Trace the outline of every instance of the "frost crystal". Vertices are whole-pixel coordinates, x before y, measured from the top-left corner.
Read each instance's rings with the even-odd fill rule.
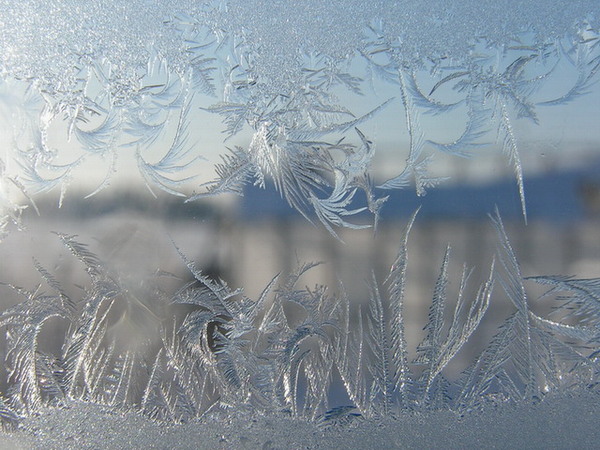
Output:
[[[523,118],[538,123],[537,106],[564,104],[586,92],[597,79],[599,50],[594,2],[581,0],[564,5],[547,1],[542,6],[525,3],[502,9],[496,4],[450,6],[437,2],[336,2],[293,5],[288,2],[155,2],[139,0],[94,3],[26,1],[17,7],[10,2],[0,3],[4,16],[0,48],[4,57],[0,67],[3,94],[0,98],[6,152],[2,167],[4,180],[12,180],[13,187],[4,187],[3,226],[17,219],[20,207],[10,189],[30,197],[59,187],[63,196],[70,181],[85,178],[83,166],[103,167],[104,175],[90,191],[90,196],[109,186],[127,147],[135,148],[134,159],[147,185],[195,200],[203,195],[188,192],[202,164],[204,148],[193,138],[189,128],[199,108],[220,115],[230,138],[248,132],[254,134],[250,142],[227,155],[207,193],[238,192],[249,181],[264,187],[271,182],[286,201],[310,220],[317,218],[335,236],[334,227],[356,226],[349,218],[368,208],[376,225],[385,197],[376,193],[369,176],[374,147],[360,129],[390,103],[401,102],[410,141],[404,171],[380,185],[385,189],[401,189],[413,183],[419,196],[445,179],[428,173],[436,152],[459,156],[474,154],[481,146],[496,141],[513,167],[525,218],[526,199],[517,122]],[[464,132],[452,143],[430,139],[420,117],[424,114],[446,115],[462,105],[468,109]],[[364,94],[374,77],[382,77],[396,97],[360,114],[345,106],[338,93]],[[573,84],[567,92],[550,98],[543,88],[563,59],[574,66]],[[434,87],[425,93],[416,74],[425,69],[430,71]],[[449,103],[437,95],[450,87],[459,97]],[[360,61],[367,61],[367,81],[355,68]],[[367,205],[355,202],[356,190],[364,191]],[[57,133],[70,143],[50,139]],[[491,20],[482,20],[482,10]]]
[[[0,246],[13,228],[22,229],[31,212],[44,216],[37,199],[58,190],[60,207],[71,204],[66,192],[84,190],[85,201],[137,176],[156,198],[160,191],[178,197],[185,208],[230,192],[242,197],[250,186],[273,191],[305,220],[326,230],[328,246],[349,245],[362,228],[378,228],[395,191],[411,189],[420,197],[447,181],[449,164],[495,150],[507,161],[523,222],[529,220],[525,126],[542,126],[548,109],[564,107],[596,89],[600,74],[600,11],[596,0],[525,2],[471,1],[390,1],[186,0],[21,1],[0,0],[0,144]],[[212,414],[277,413],[313,421],[324,430],[413,411],[450,410],[463,414],[499,402],[533,402],[552,390],[575,386],[592,390],[598,383],[600,279],[553,275],[526,277],[498,209],[490,217],[498,242],[495,258],[455,276],[450,245],[440,260],[426,324],[417,339],[407,331],[409,245],[418,212],[407,221],[386,277],[372,260],[367,296],[357,305],[342,286],[304,285],[317,263],[282,268],[256,299],[196,266],[179,242],[174,248],[188,273],[181,277],[154,267],[152,275],[131,264],[131,273],[115,268],[76,235],[58,230],[52,236],[87,276],[75,291],[62,265],[50,268],[33,258],[38,285],[23,287],[0,278],[5,294],[0,305],[1,357],[0,425],[7,429],[47,407],[83,401],[139,411],[154,419],[182,422]],[[495,333],[458,372],[456,360],[480,335],[496,297],[503,297],[510,310]],[[405,163],[375,170],[386,150],[381,134],[390,137]],[[550,312],[538,309],[532,300],[540,286],[550,287],[545,296]],[[212,179],[204,173],[215,153],[219,156]],[[438,131],[446,122],[453,127],[449,137]],[[213,128],[223,132],[219,139],[204,134]],[[53,331],[55,349],[42,336]],[[120,235],[113,248],[128,239]]]

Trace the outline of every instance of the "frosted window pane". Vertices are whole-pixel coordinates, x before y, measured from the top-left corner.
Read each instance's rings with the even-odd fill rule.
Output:
[[[47,406],[59,408],[79,402],[132,410],[169,422],[272,415],[330,430],[380,422],[417,411],[490,412],[491,405],[521,403],[529,407],[552,392],[561,395],[573,386],[591,393],[597,383],[600,183],[599,127],[600,11],[596,0],[526,2],[470,1],[205,1],[0,1],[0,291],[0,421],[6,430],[24,422],[23,439],[33,439],[34,417]],[[220,442],[235,446],[233,431]]]

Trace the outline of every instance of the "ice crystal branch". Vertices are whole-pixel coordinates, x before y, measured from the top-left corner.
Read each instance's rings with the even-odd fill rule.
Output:
[[[34,290],[6,285],[25,300],[1,312],[0,327],[7,333],[4,352],[10,389],[2,394],[10,400],[1,417],[11,422],[13,408],[21,414],[31,414],[44,405],[80,399],[122,407],[134,407],[155,418],[182,422],[220,408],[242,407],[262,411],[278,411],[320,422],[333,420],[344,411],[337,411],[328,394],[334,383],[340,382],[352,403],[351,417],[385,415],[416,408],[469,410],[480,407],[484,399],[500,395],[514,400],[538,398],[549,390],[572,384],[591,386],[597,377],[597,279],[579,280],[566,277],[524,277],[499,215],[492,217],[499,238],[498,257],[500,270],[492,263],[489,275],[474,292],[469,287],[473,272],[464,267],[451,316],[446,309],[449,302],[449,250],[445,254],[435,286],[424,336],[412,361],[409,357],[404,308],[409,262],[407,254],[408,237],[416,212],[407,224],[388,276],[382,286],[373,274],[368,308],[355,310],[346,297],[329,295],[325,286],[299,288],[299,279],[316,264],[305,264],[287,277],[275,276],[256,301],[205,274],[177,248],[183,263],[195,278],[169,294],[155,278],[136,286],[107,268],[107,264],[73,236],[57,234],[89,276],[89,283],[81,288],[81,300],[67,294],[58,277],[34,262],[42,280],[56,294],[44,295],[41,284]],[[492,298],[494,284],[500,284],[513,307],[513,313],[502,323],[497,334],[457,379],[448,378],[447,369],[469,340],[477,334]],[[557,297],[562,304],[559,317],[545,317],[531,310],[525,285],[528,280],[552,286],[549,294],[568,292]],[[60,354],[39,351],[40,330],[54,317],[69,323]]]

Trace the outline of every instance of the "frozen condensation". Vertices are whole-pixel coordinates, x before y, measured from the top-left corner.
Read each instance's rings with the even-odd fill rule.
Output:
[[[600,54],[599,8],[596,0],[528,2],[470,1],[208,1],[0,1],[0,143],[0,239],[22,226],[25,210],[37,210],[36,198],[49,191],[59,191],[59,206],[68,205],[71,186],[94,179],[87,198],[109,188],[117,176],[140,176],[151,191],[162,190],[188,203],[227,193],[242,195],[249,185],[274,189],[289,206],[339,240],[341,229],[376,228],[391,191],[411,188],[421,197],[447,179],[430,168],[440,159],[473,157],[487,145],[501,153],[513,173],[523,221],[528,219],[521,123],[540,125],[543,108],[559,108],[592,91],[599,78]],[[75,291],[56,269],[31,261],[41,283],[36,287],[0,282],[21,301],[1,306],[0,328],[6,334],[0,345],[4,359],[0,400],[0,422],[8,431],[24,420],[26,441],[53,420],[46,407],[77,405],[72,420],[95,422],[103,413],[80,401],[139,411],[153,419],[172,422],[260,417],[262,429],[305,418],[326,434],[344,426],[361,428],[364,418],[384,423],[402,412],[416,422],[425,410],[448,428],[449,419],[502,404],[525,403],[528,408],[552,390],[593,389],[598,383],[599,280],[564,276],[525,277],[498,210],[490,216],[499,245],[481,280],[467,266],[455,279],[448,268],[453,254],[448,246],[439,267],[426,326],[412,358],[406,334],[405,303],[410,235],[417,212],[407,224],[386,279],[379,279],[373,272],[365,305],[354,307],[341,288],[334,294],[326,286],[305,287],[301,278],[317,264],[302,264],[293,272],[276,275],[256,299],[197,268],[184,249],[175,246],[188,281],[155,267],[152,275],[134,277],[113,268],[76,235],[56,230],[53,237],[87,276]],[[402,129],[404,165],[386,180],[373,173],[378,134],[364,131],[390,109],[396,112],[393,132]],[[505,297],[511,311],[494,336],[457,377],[448,376],[448,366],[481,328],[495,290]],[[250,429],[247,437],[225,428],[216,445],[278,447],[281,441],[265,441]],[[214,118],[224,131],[222,142],[210,143],[197,135],[201,115]],[[555,307],[551,314],[538,313],[528,288],[531,284],[550,288],[542,299]],[[209,144],[220,150],[213,181],[196,181],[208,163]],[[59,350],[42,349],[44,330],[59,322]],[[444,141],[434,126],[458,115],[457,135]],[[76,443],[82,437],[67,423],[64,438]],[[291,448],[307,437],[285,436]],[[41,411],[48,415],[37,425],[35,417]],[[121,166],[127,156],[135,166]],[[457,293],[448,288],[454,278]]]
[[[145,0],[128,2],[2,2],[2,81],[4,203],[2,225],[18,221],[19,212],[37,193],[61,189],[61,201],[71,181],[87,178],[84,166],[104,173],[90,191],[92,195],[110,185],[127,148],[133,148],[139,172],[149,186],[192,199],[227,191],[238,192],[246,183],[273,184],[290,205],[311,220],[316,219],[335,235],[334,226],[357,226],[350,218],[368,208],[376,225],[385,196],[373,190],[370,167],[375,147],[359,128],[389,104],[401,103],[410,140],[405,171],[381,185],[384,189],[405,188],[413,183],[419,196],[444,179],[428,174],[435,151],[462,156],[495,140],[500,145],[514,169],[525,219],[527,215],[516,120],[525,118],[537,123],[536,106],[567,102],[590,89],[598,70],[597,5],[592,1],[504,4],[498,2],[447,4],[443,2],[261,2],[161,2]],[[224,163],[216,166],[217,180],[191,193],[182,186],[199,174],[205,149],[189,131],[199,109],[220,115],[230,137],[253,132],[251,143],[224,154]],[[420,124],[421,113],[448,114],[457,106],[468,108],[464,134],[454,142],[436,142]],[[374,80],[395,85],[392,96],[369,111],[357,112],[346,106],[339,93],[365,94]],[[553,97],[539,93],[562,59],[573,65],[572,89]],[[418,85],[417,71],[429,70],[434,84],[429,94]],[[449,86],[462,97],[446,105],[435,92]],[[365,193],[366,201],[359,205],[354,199],[357,190]]]

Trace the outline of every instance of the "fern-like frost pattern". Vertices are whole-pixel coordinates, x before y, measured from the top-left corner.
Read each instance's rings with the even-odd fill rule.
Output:
[[[404,305],[407,279],[409,234],[417,212],[407,224],[397,256],[383,285],[372,275],[369,303],[356,309],[343,294],[331,295],[325,286],[299,287],[302,276],[318,265],[305,264],[286,277],[275,276],[256,301],[246,297],[241,290],[231,289],[224,281],[207,277],[177,248],[194,279],[169,294],[154,277],[136,288],[114,272],[74,236],[57,236],[82,265],[90,278],[78,299],[69,298],[55,277],[35,262],[51,294],[6,284],[24,300],[0,314],[0,325],[6,332],[5,362],[10,386],[1,405],[3,423],[9,428],[19,416],[34,413],[44,405],[60,405],[76,399],[139,410],[153,418],[183,422],[211,411],[238,408],[302,417],[327,427],[337,423],[349,423],[359,417],[387,416],[413,410],[450,409],[465,413],[501,397],[513,401],[540,399],[547,391],[577,385],[591,388],[597,381],[597,312],[599,280],[549,276],[524,278],[498,213],[491,218],[498,235],[497,263],[491,262],[488,277],[474,290],[469,288],[473,271],[465,267],[459,281],[454,309],[448,312],[450,247],[445,252],[435,286],[423,338],[411,360],[405,333]],[[449,378],[446,374],[449,364],[478,330],[490,304],[493,292],[501,289],[514,308],[490,342],[460,376]],[[541,317],[530,308],[525,282],[551,286],[547,296],[559,294],[559,317]],[[39,335],[52,317],[68,322],[60,354],[40,351]],[[333,405],[328,394],[334,383],[341,383],[352,405]],[[302,313],[289,315],[290,305]],[[136,335],[136,345],[129,344],[131,334]]]
[[[111,188],[123,160],[132,159],[135,175],[157,197],[160,190],[186,204],[228,194],[244,195],[251,186],[272,190],[306,221],[322,228],[337,242],[365,228],[377,229],[392,191],[412,189],[420,198],[449,178],[433,168],[439,161],[466,160],[492,148],[502,155],[513,176],[523,221],[528,222],[527,168],[520,125],[542,126],[543,110],[572,103],[593,90],[600,77],[600,33],[596,0],[522,2],[485,21],[481,11],[498,11],[495,1],[483,0],[481,7],[457,11],[441,1],[419,2],[322,2],[204,1],[151,2],[144,0],[84,3],[0,0],[0,54],[0,242],[12,232],[20,233],[31,210],[39,216],[38,199],[57,190],[59,208],[68,203],[74,179],[87,181],[90,166],[99,177],[83,196],[92,197]],[[189,282],[159,271],[136,282],[99,257],[79,236],[58,232],[47,239],[58,240],[88,276],[75,293],[58,271],[32,260],[41,282],[32,289],[1,280],[3,293],[20,298],[0,309],[0,354],[4,359],[0,396],[0,426],[8,431],[45,407],[84,401],[139,411],[156,420],[186,422],[214,412],[276,413],[313,421],[323,428],[414,411],[451,410],[463,414],[500,402],[538,401],[549,391],[574,387],[596,388],[599,372],[600,280],[557,275],[525,276],[498,209],[489,217],[499,244],[480,281],[466,264],[457,280],[451,276],[452,247],[445,250],[432,291],[428,317],[418,342],[412,342],[406,332],[410,233],[418,219],[418,210],[408,219],[386,278],[373,270],[368,280],[368,296],[358,305],[342,287],[304,286],[303,281],[319,264],[299,264],[295,271],[276,274],[256,299],[205,273],[174,243]],[[505,300],[511,310],[489,342],[456,375],[460,354],[480,337],[492,303]],[[381,155],[375,123],[384,115],[393,117],[394,151],[404,157],[404,165],[387,168],[385,179],[374,169]],[[461,112],[464,116],[452,138],[442,139],[432,127]],[[202,120],[218,122],[223,135],[218,145],[197,134]],[[530,285],[548,288],[539,301],[555,307],[549,315],[537,312]],[[42,338],[48,330],[56,331],[60,347],[49,351]],[[212,165],[210,145],[216,145],[220,160]],[[562,92],[552,88],[558,78],[564,79]],[[344,402],[332,398],[339,388]],[[208,168],[214,177],[200,180]]]

